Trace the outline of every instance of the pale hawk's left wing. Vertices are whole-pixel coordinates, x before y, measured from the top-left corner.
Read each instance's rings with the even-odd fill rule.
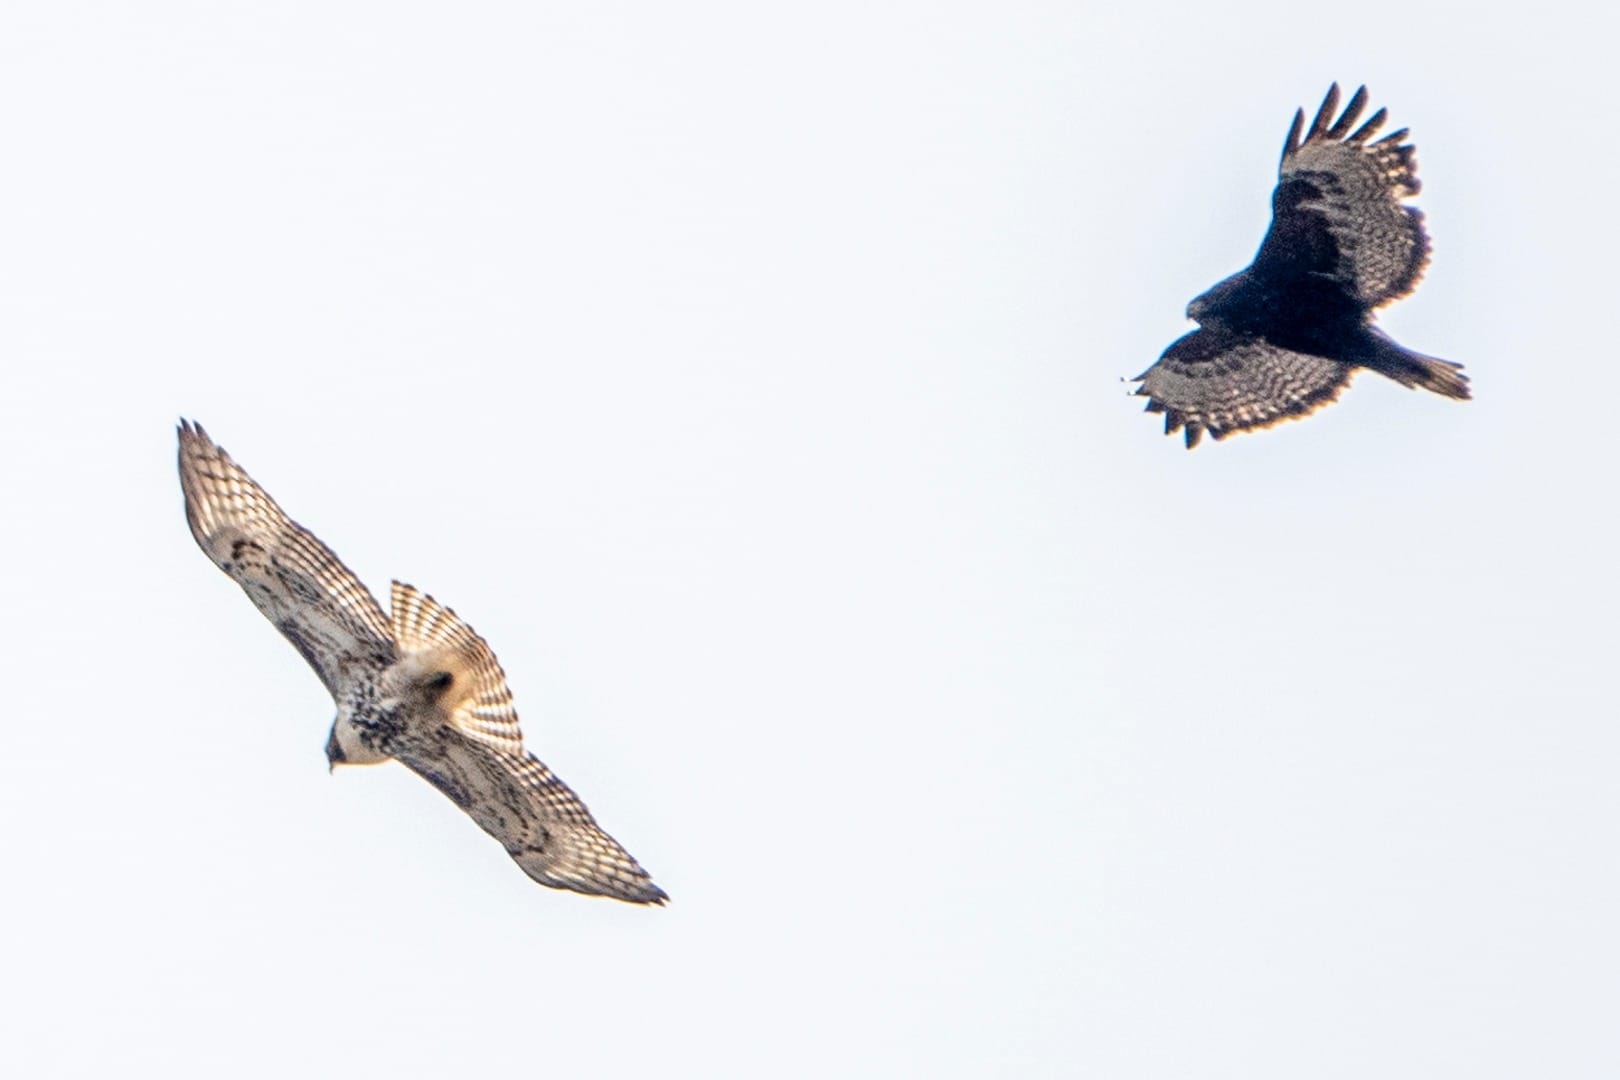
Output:
[[[622,846],[601,829],[577,795],[523,747],[517,714],[501,667],[485,640],[450,610],[414,588],[395,581],[391,592],[393,633],[400,660],[399,671],[414,684],[404,690],[409,698],[422,701],[428,716],[409,723],[390,745],[392,755],[443,792],[500,843],[531,879],[548,886],[639,903],[663,904],[668,897]]]

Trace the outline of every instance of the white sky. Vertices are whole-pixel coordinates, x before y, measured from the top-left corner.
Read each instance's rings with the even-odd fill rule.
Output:
[[[1398,14],[1315,5],[766,4],[44,3],[0,8],[0,413],[10,726],[0,770],[2,1071],[10,1075],[385,1075],[1107,1077],[1612,1077],[1620,1070],[1614,604],[1615,209],[1612,26],[1564,6],[1404,4]],[[664,911],[542,890],[444,798],[397,765],[328,775],[321,749],[333,709],[313,673],[189,539],[174,470],[174,421],[193,416],[382,595],[395,575],[450,603],[495,645],[534,746],[674,897]],[[1338,79],[1414,130],[1435,257],[1423,286],[1382,321],[1407,346],[1466,363],[1478,400],[1461,405],[1362,375],[1338,404],[1305,421],[1186,453],[1122,386],[1183,331],[1186,300],[1252,257],[1289,119]]]

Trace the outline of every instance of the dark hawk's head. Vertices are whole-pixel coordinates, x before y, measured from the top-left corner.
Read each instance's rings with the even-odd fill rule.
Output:
[[[1240,295],[1248,284],[1248,273],[1239,272],[1218,283],[1191,301],[1187,307],[1186,316],[1207,328],[1218,328],[1226,322],[1226,316],[1234,304],[1240,301]]]

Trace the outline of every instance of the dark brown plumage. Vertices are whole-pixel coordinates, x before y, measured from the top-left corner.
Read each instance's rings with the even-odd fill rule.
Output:
[[[1335,121],[1340,89],[1333,85],[1307,131],[1302,110],[1297,112],[1285,143],[1274,193],[1272,223],[1252,264],[1194,299],[1186,312],[1200,327],[1178,340],[1138,380],[1149,411],[1165,413],[1167,435],[1183,428],[1190,449],[1207,430],[1215,439],[1306,414],[1336,398],[1357,368],[1368,368],[1406,385],[1465,400],[1471,393],[1459,365],[1406,350],[1372,324],[1374,310],[1412,291],[1427,265],[1430,249],[1420,211],[1401,202],[1419,192],[1413,149],[1403,129],[1371,142],[1387,116],[1382,108],[1355,128],[1368,99],[1365,87],[1358,89]]]

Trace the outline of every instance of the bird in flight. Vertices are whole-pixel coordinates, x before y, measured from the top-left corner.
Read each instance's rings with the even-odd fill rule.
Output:
[[[179,424],[179,469],[189,527],[200,548],[231,578],[309,663],[334,699],[338,711],[325,748],[330,765],[378,763],[395,758],[447,796],[497,840],[530,877],[543,885],[635,903],[663,904],[668,897],[633,858],[599,826],[577,795],[526,749],[504,673],[487,643],[452,611],[409,585],[393,582],[390,615],[326,545],[287,516],[272,498],[195,422]]]
[[[1215,439],[1304,415],[1335,399],[1358,368],[1368,368],[1403,384],[1461,400],[1471,395],[1460,365],[1407,350],[1372,324],[1374,310],[1413,291],[1428,262],[1430,247],[1421,212],[1402,201],[1419,193],[1413,148],[1404,128],[1372,141],[1387,117],[1382,108],[1352,131],[1368,101],[1365,86],[1357,90],[1336,120],[1340,89],[1334,83],[1307,131],[1302,110],[1297,112],[1283,149],[1271,225],[1251,265],[1193,300],[1186,312],[1200,327],[1173,343],[1155,364],[1137,378],[1148,411],[1165,413],[1167,435],[1184,428],[1186,447],[1193,448],[1206,430]]]

